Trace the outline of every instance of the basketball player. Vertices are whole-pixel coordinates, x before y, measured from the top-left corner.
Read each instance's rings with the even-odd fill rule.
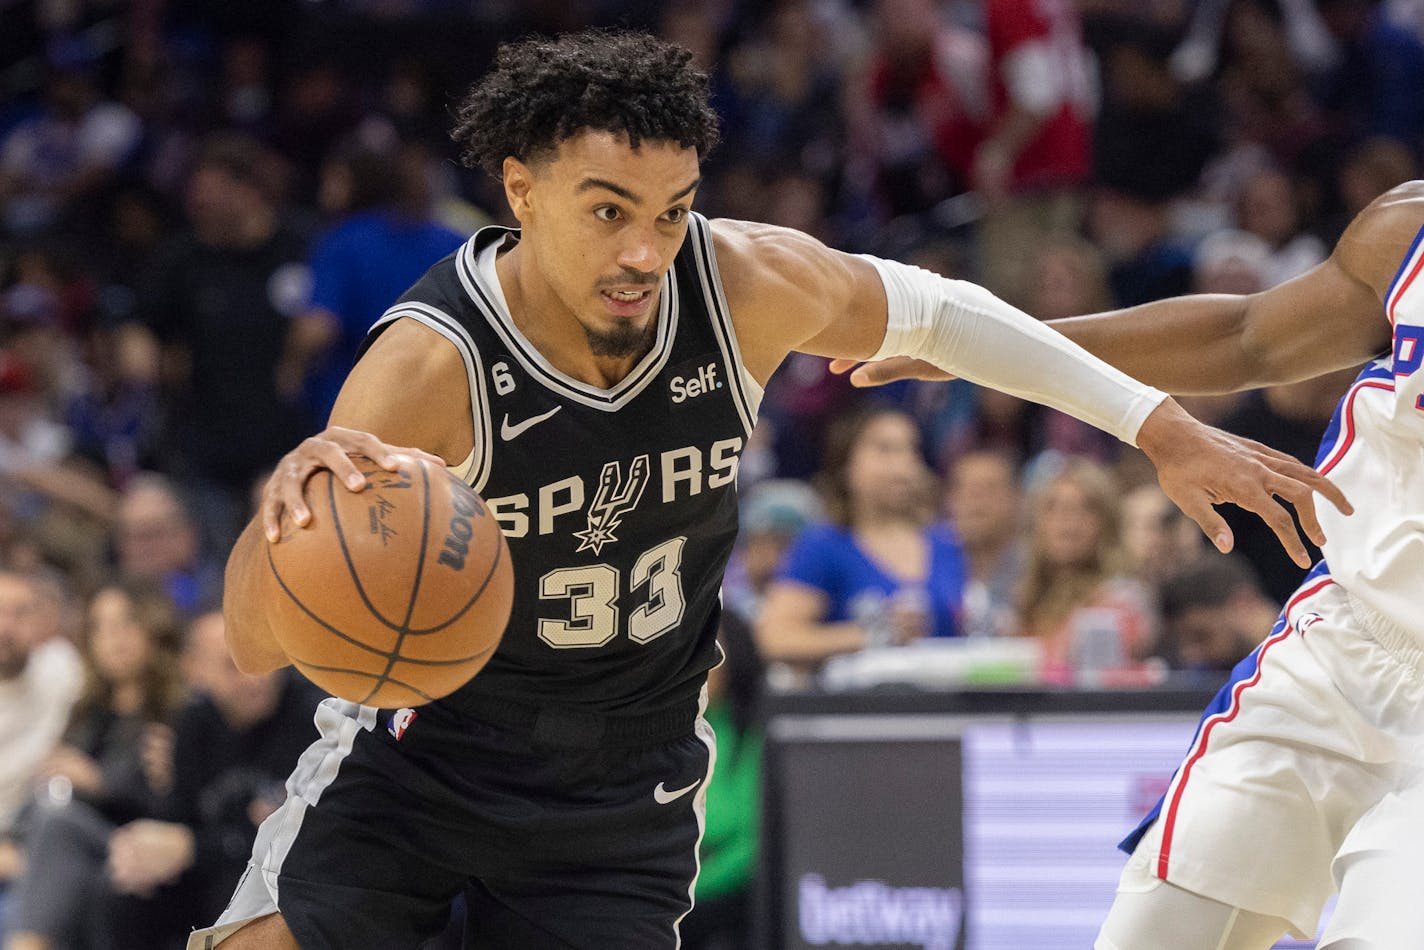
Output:
[[[258,603],[266,544],[279,537],[279,517],[308,525],[303,483],[322,467],[359,489],[351,452],[386,461],[396,452],[434,454],[485,497],[508,539],[516,576],[516,604],[501,646],[479,676],[449,698],[414,710],[376,710],[330,699],[317,712],[321,735],[293,771],[286,804],[262,826],[249,869],[216,927],[195,934],[189,947],[411,948],[442,927],[452,897],[464,892],[479,947],[668,950],[679,945],[678,923],[692,906],[705,787],[715,756],[712,734],[698,714],[707,670],[717,662],[718,589],[736,531],[735,473],[767,378],[791,350],[848,358],[907,354],[1067,410],[1143,447],[1170,495],[1224,547],[1230,540],[1211,503],[1231,499],[1261,513],[1299,560],[1305,550],[1273,494],[1295,502],[1311,537],[1319,535],[1312,489],[1349,508],[1326,479],[1281,454],[1199,425],[1163,394],[1126,377],[978,288],[894,263],[836,253],[803,234],[761,225],[705,220],[690,210],[717,124],[688,52],[637,34],[587,34],[508,45],[462,106],[457,134],[467,161],[499,177],[521,230],[486,228],[428,272],[373,328],[324,431],[288,454],[266,486],[262,511],[231,553],[225,608],[237,663],[254,672],[286,664]]]
[[[1218,393],[1296,381],[1366,363],[1342,401],[1321,445],[1316,467],[1365,505],[1350,519],[1323,508],[1324,557],[1291,597],[1270,635],[1234,672],[1211,705],[1166,795],[1122,846],[1131,852],[1097,950],[1252,950],[1269,947],[1285,932],[1313,936],[1325,899],[1338,887],[1340,899],[1319,945],[1322,950],[1414,950],[1424,946],[1424,904],[1418,893],[1418,858],[1424,846],[1424,530],[1424,181],[1400,185],[1365,209],[1350,225],[1327,261],[1295,280],[1258,295],[1183,297],[1107,314],[1053,322],[1066,335],[1136,377],[1177,393]],[[923,363],[893,360],[855,370],[853,382],[875,385],[905,376],[942,377]]]

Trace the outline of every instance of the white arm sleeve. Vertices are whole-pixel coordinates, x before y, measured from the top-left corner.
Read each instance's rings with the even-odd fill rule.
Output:
[[[895,356],[918,357],[955,376],[1056,408],[1134,445],[1143,421],[1166,397],[1165,393],[1137,381],[1095,357],[1054,330],[973,283],[943,278],[919,268],[862,254],[877,269],[884,284],[889,308],[885,338],[872,361]]]

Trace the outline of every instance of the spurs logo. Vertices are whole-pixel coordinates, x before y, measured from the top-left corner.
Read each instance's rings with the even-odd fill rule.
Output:
[[[650,464],[648,454],[633,459],[626,480],[622,477],[621,464],[617,461],[607,462],[602,468],[597,491],[587,513],[587,529],[573,533],[581,542],[576,551],[592,550],[596,556],[604,545],[618,540],[614,532],[620,524],[623,517],[638,505],[649,479]]]

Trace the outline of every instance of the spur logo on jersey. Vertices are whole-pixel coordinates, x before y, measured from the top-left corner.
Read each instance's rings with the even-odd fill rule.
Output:
[[[724,384],[718,377],[718,363],[714,360],[697,365],[700,361],[694,360],[674,368],[674,374],[668,383],[672,402],[678,405],[714,390],[723,389]]]
[[[710,446],[689,445],[664,451],[657,455],[641,455],[626,463],[616,460],[603,462],[595,486],[580,474],[554,480],[527,492],[487,498],[485,503],[507,538],[518,539],[534,534],[545,536],[564,530],[579,542],[577,550],[599,553],[605,545],[618,541],[616,531],[623,520],[642,502],[644,508],[693,498],[708,490],[724,488],[735,480],[744,439],[737,437],[714,441]],[[569,530],[580,523],[570,519],[583,514],[582,530]],[[645,489],[652,493],[644,500]]]
[[[618,540],[614,533],[624,516],[635,508],[641,499],[649,478],[649,455],[640,455],[631,463],[626,480],[622,477],[620,462],[610,461],[603,466],[596,495],[587,512],[587,529],[573,533],[581,542],[576,551],[592,550],[595,555],[600,553],[604,545]]]

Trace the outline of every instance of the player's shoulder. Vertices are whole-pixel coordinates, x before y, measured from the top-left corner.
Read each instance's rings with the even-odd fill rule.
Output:
[[[724,288],[734,313],[740,309],[761,311],[765,309],[783,313],[801,301],[807,304],[847,290],[856,278],[855,260],[852,256],[833,250],[816,238],[801,231],[769,224],[729,219],[716,219],[709,222],[713,246]]]
[[[1359,213],[1346,229],[1337,246],[1335,257],[1353,276],[1369,285],[1380,295],[1384,294],[1424,226],[1424,180],[1406,182],[1387,191]]]

